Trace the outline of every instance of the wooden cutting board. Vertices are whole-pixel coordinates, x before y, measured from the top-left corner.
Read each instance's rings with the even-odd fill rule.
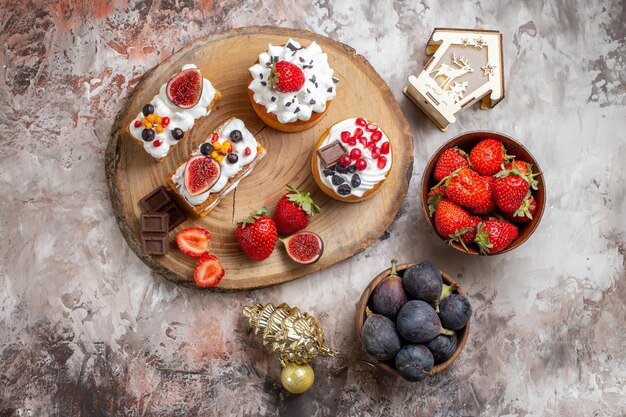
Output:
[[[413,145],[409,127],[391,91],[365,58],[348,46],[305,30],[268,27],[248,27],[212,35],[191,43],[145,74],[125,106],[118,115],[106,153],[106,174],[114,211],[120,228],[130,247],[142,261],[157,273],[174,282],[193,285],[193,272],[195,261],[178,250],[175,240],[176,232],[182,228],[197,226],[208,229],[212,236],[211,252],[220,258],[226,273],[217,290],[245,290],[283,283],[327,267],[354,255],[373,243],[393,221],[406,196],[413,167]],[[242,119],[248,128],[267,149],[268,154],[248,177],[205,218],[192,217],[170,233],[168,256],[151,256],[141,253],[139,217],[141,213],[138,203],[141,198],[159,185],[165,185],[165,174],[190,156],[191,151],[225,120],[233,116]],[[315,40],[328,55],[329,62],[339,80],[337,95],[325,117],[314,128],[298,133],[283,133],[266,126],[254,113],[247,94],[248,69],[269,44],[285,44],[289,36],[305,46]],[[386,183],[374,197],[361,203],[344,203],[333,200],[321,192],[313,180],[310,168],[310,160],[315,142],[329,126],[344,119],[359,116],[375,121],[389,136],[392,144],[393,164]],[[209,116],[200,120],[186,138],[174,148],[163,162],[158,163],[124,133],[124,129],[171,76],[187,63],[194,63],[222,94],[222,98]],[[304,267],[289,260],[280,241],[271,257],[262,262],[250,262],[241,251],[235,237],[236,221],[264,205],[272,212],[287,183],[309,191],[323,211],[312,219],[308,229],[319,234],[325,242],[324,254],[317,263]]]

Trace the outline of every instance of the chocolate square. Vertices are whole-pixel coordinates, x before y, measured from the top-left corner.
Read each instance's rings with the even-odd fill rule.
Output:
[[[187,217],[181,209],[172,201],[169,205],[162,209],[162,212],[169,214],[169,218],[168,231],[171,231],[185,221]]]
[[[167,254],[168,250],[168,234],[142,234],[141,241],[142,251],[147,254],[154,255],[163,255]]]
[[[143,211],[148,212],[159,212],[172,201],[171,197],[167,190],[164,186],[159,186],[147,195],[140,200],[139,204]]]
[[[317,149],[317,154],[322,163],[325,168],[332,166],[339,162],[340,158],[346,153],[346,149],[343,146],[340,141],[336,140],[321,148]]]
[[[141,232],[143,234],[153,233],[162,234],[166,234],[169,230],[169,217],[170,217],[168,213],[143,213],[140,218]]]

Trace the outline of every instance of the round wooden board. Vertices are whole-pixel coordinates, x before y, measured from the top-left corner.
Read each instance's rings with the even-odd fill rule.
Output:
[[[207,228],[212,236],[211,252],[220,258],[226,273],[216,290],[240,290],[257,288],[286,282],[327,267],[356,254],[374,242],[393,221],[406,196],[413,165],[413,144],[408,124],[388,87],[364,57],[348,46],[305,30],[268,27],[246,27],[200,39],[183,48],[146,74],[117,118],[106,153],[106,173],[113,206],[119,226],[130,247],[145,264],[164,277],[177,283],[193,285],[194,260],[177,249],[174,235],[182,228],[197,226]],[[247,127],[268,150],[268,154],[247,178],[206,217],[191,217],[169,234],[169,253],[163,257],[142,254],[139,238],[139,200],[157,186],[166,184],[164,175],[190,156],[191,151],[225,120],[233,116],[242,119]],[[269,44],[284,44],[289,37],[306,46],[315,40],[328,55],[329,62],[339,80],[337,95],[325,117],[314,128],[298,133],[283,133],[266,126],[254,113],[247,94],[248,69]],[[315,142],[329,126],[344,119],[359,116],[378,122],[392,141],[393,164],[386,183],[374,197],[361,203],[344,203],[333,200],[322,193],[314,182],[310,169],[310,160]],[[164,83],[186,63],[194,63],[222,94],[222,98],[209,116],[200,120],[185,139],[173,149],[163,162],[156,162],[124,132],[124,126],[128,125]],[[309,191],[323,211],[313,218],[308,229],[319,234],[325,242],[325,252],[317,264],[302,266],[290,260],[279,242],[272,256],[263,262],[250,262],[241,251],[235,237],[236,221],[264,205],[271,211],[284,192],[287,183]]]

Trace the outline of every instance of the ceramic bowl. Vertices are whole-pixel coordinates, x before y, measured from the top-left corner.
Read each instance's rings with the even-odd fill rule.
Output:
[[[356,320],[357,332],[360,338],[363,325],[367,317],[366,312],[371,294],[376,286],[390,273],[391,269],[388,268],[377,275],[364,290],[357,306],[357,315]],[[434,366],[429,373],[431,377],[445,370],[456,360],[463,350],[469,335],[471,318],[464,328],[456,332],[458,343],[457,349],[451,357],[445,362]],[[399,372],[392,365],[392,361],[382,362],[370,357],[369,361],[375,364],[382,369],[394,375],[401,376]],[[403,272],[415,264],[409,263],[397,265],[397,271],[398,275],[402,276]],[[450,285],[454,282],[451,277],[440,270],[444,284]],[[454,292],[465,297],[465,294],[459,286]]]
[[[469,154],[472,148],[481,141],[487,138],[495,139],[502,142],[509,155],[515,155],[516,159],[525,161],[532,164],[533,172],[543,172],[537,161],[527,149],[519,141],[500,133],[488,131],[474,131],[459,135],[443,144],[430,159],[424,171],[421,184],[422,206],[424,214],[438,237],[435,227],[434,218],[429,216],[428,207],[428,194],[430,190],[437,182],[434,177],[435,165],[441,154],[448,148],[457,147]],[[545,208],[546,190],[542,173],[536,177],[539,190],[532,192],[537,204],[537,209],[531,221],[527,223],[516,223],[519,231],[518,237],[504,250],[490,256],[510,251],[518,247],[530,237],[539,224]],[[473,245],[468,245],[468,252],[458,243],[454,242],[450,245],[461,252],[479,255],[478,249]]]

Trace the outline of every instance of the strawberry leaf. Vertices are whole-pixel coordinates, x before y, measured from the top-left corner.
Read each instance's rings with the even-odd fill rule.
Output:
[[[255,222],[263,216],[265,216],[269,215],[269,211],[264,207],[262,207],[255,212],[250,214],[248,217],[241,220],[237,223],[239,224],[244,228],[248,225],[254,224]]]
[[[291,185],[287,183],[287,189],[291,192],[287,196],[288,201],[292,202],[296,204],[302,208],[307,214],[311,216],[315,213],[320,213],[321,211],[320,207],[316,205],[311,198],[309,192],[300,191]]]

